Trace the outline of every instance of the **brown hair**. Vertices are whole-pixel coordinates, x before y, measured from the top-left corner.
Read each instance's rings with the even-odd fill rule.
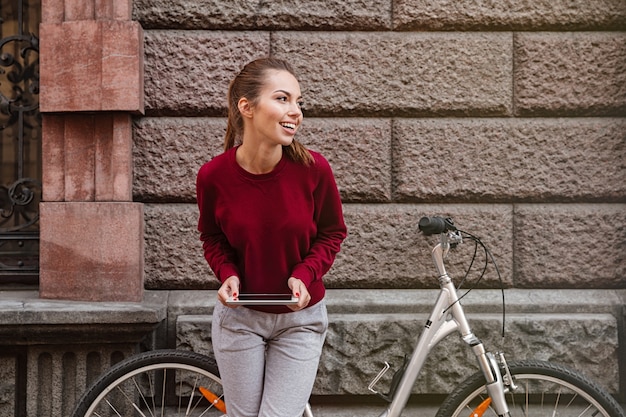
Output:
[[[252,61],[244,66],[240,73],[229,84],[227,99],[228,105],[228,117],[227,128],[224,141],[224,149],[227,150],[235,146],[237,142],[242,140],[243,132],[243,120],[238,108],[238,103],[241,98],[245,97],[254,104],[257,100],[264,83],[267,72],[273,70],[286,71],[296,77],[293,69],[289,63],[283,60],[275,58],[262,58]],[[295,140],[288,146],[282,148],[290,159],[303,164],[308,165],[314,162],[313,158],[309,151],[300,143]]]

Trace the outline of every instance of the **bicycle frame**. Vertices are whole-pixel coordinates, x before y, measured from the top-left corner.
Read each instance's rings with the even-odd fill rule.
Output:
[[[459,300],[456,288],[445,269],[444,260],[451,246],[461,242],[461,235],[457,232],[449,232],[441,234],[441,242],[432,249],[432,257],[438,273],[438,277],[441,290],[429,318],[406,367],[398,384],[394,391],[390,393],[392,397],[390,405],[379,417],[400,417],[403,410],[407,403],[415,382],[421,371],[427,357],[430,352],[439,342],[452,333],[458,331],[462,339],[474,352],[477,358],[479,366],[485,376],[487,389],[491,399],[493,407],[499,416],[509,416],[509,411],[504,397],[505,389],[500,370],[493,354],[486,352],[482,343],[472,332],[466,316]],[[375,384],[389,368],[387,364],[368,387],[372,392],[377,393],[373,388]],[[308,406],[305,417],[313,417]]]
[[[461,233],[485,247],[475,236],[457,230],[451,219],[420,218],[420,230],[427,236],[439,234],[442,241],[433,248],[432,255],[438,274],[440,290],[434,306],[410,358],[406,358],[402,366],[393,376],[388,394],[380,394],[373,388],[390,367],[387,363],[367,388],[388,401],[391,405],[378,417],[400,417],[428,355],[437,344],[452,333],[458,332],[462,339],[474,353],[481,370],[460,383],[443,403],[438,415],[455,416],[483,416],[485,411],[503,417],[511,417],[504,395],[515,394],[511,401],[511,407],[519,407],[522,415],[543,415],[549,410],[550,415],[599,415],[606,417],[626,416],[620,404],[603,388],[583,375],[564,366],[540,360],[527,360],[512,362],[509,368],[502,353],[498,353],[498,361],[491,352],[486,352],[482,343],[473,333],[459,300],[457,290],[445,269],[444,260],[451,247],[462,242]],[[134,410],[143,415],[161,415],[177,406],[172,400],[177,399],[178,412],[196,416],[226,412],[222,386],[215,359],[192,352],[163,349],[139,354],[121,361],[96,379],[78,402],[72,416],[79,417],[114,414],[120,416],[119,409]],[[314,417],[308,403],[303,413],[304,417]],[[149,381],[150,389],[145,389],[145,381]],[[491,256],[486,247],[485,254]]]
[[[481,371],[462,381],[444,401],[437,415],[456,416],[483,416],[486,410],[500,417],[511,417],[504,395],[515,394],[511,399],[511,407],[518,407],[523,415],[544,415],[548,410],[551,415],[577,416],[590,415],[607,417],[626,416],[620,404],[603,388],[583,375],[564,366],[540,360],[525,360],[512,362],[509,368],[502,353],[498,353],[498,359],[490,352],[486,351],[481,341],[473,334],[460,302],[456,287],[445,270],[444,261],[451,247],[462,243],[462,233],[485,248],[485,255],[493,259],[488,250],[476,236],[457,230],[451,219],[422,217],[419,228],[427,236],[439,234],[441,241],[432,249],[432,256],[438,275],[440,290],[431,313],[417,341],[412,354],[393,375],[388,395],[379,393],[373,388],[390,367],[387,363],[367,388],[388,401],[391,405],[378,417],[400,417],[428,355],[445,338],[456,331],[474,353]],[[116,364],[96,379],[77,403],[72,416],[79,417],[114,414],[120,416],[119,410],[134,410],[142,415],[162,415],[178,407],[178,412],[196,416],[217,415],[226,412],[222,384],[214,358],[183,350],[163,349],[134,355]],[[304,417],[314,417],[308,403],[303,413]]]

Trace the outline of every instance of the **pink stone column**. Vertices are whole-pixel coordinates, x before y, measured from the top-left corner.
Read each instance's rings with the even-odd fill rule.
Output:
[[[131,20],[132,0],[43,0],[40,30],[40,109],[43,119],[43,200],[40,207],[40,298],[100,301],[140,301],[143,296],[143,204],[132,202],[132,115],[144,113],[143,78],[143,30],[139,24]]]

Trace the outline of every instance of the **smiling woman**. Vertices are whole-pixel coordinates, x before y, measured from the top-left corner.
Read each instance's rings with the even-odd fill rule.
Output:
[[[256,98],[240,97],[237,103],[239,113],[242,115],[243,127],[243,136],[242,143],[237,152],[237,161],[242,167],[250,172],[258,174],[271,172],[281,159],[283,147],[290,147],[293,143],[295,134],[302,121],[303,117],[300,104],[301,98],[299,83],[290,72],[282,70],[268,70],[266,74],[264,84]]]
[[[302,416],[314,383],[328,322],[324,300],[325,290],[322,278],[332,265],[346,234],[341,202],[330,165],[321,154],[308,150],[294,139],[303,121],[301,89],[293,71],[287,62],[275,59],[261,59],[249,63],[230,84],[228,94],[229,112],[224,153],[202,166],[197,177],[197,198],[200,214],[198,227],[206,261],[222,284],[218,292],[218,303],[213,315],[212,343],[223,381],[229,417]],[[298,302],[294,304],[261,305],[257,303],[235,308],[241,294],[289,294]],[[228,300],[238,300],[236,305]]]
[[[244,69],[230,82],[228,94],[228,122],[224,145],[225,151],[243,142],[245,117],[243,110],[249,119],[250,112],[261,107],[269,101],[273,100],[284,104],[282,112],[285,118],[278,121],[289,125],[293,129],[290,133],[295,134],[303,119],[302,110],[303,101],[300,92],[300,88],[293,69],[288,62],[281,60],[269,58],[253,61],[244,67]],[[285,151],[286,154],[296,162],[311,164],[313,160],[309,152],[298,142],[292,138]],[[287,114],[290,110],[292,114]],[[294,111],[299,114],[293,114]]]

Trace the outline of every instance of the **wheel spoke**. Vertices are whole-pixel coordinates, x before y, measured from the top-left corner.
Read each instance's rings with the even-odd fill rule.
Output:
[[[146,408],[150,413],[150,417],[155,417],[153,413],[151,408],[150,408],[146,398],[145,397],[142,393],[140,388],[135,378],[132,378],[132,381],[135,387],[138,394],[141,398]],[[149,381],[150,388],[150,392],[154,392],[152,390],[151,377]],[[144,417],[144,414],[138,409],[138,410]],[[131,401],[129,397],[129,401],[133,402]]]
[[[127,417],[131,416],[144,417],[215,417],[223,415],[209,399],[200,392],[200,386],[215,394],[215,398],[222,398],[223,392],[215,363],[207,358],[192,352],[172,351],[156,351],[138,355],[137,359],[130,358],[121,362],[99,378],[80,401],[72,417]]]
[[[108,401],[106,401],[112,411],[116,413],[115,414],[119,417],[121,417],[121,416],[117,411],[113,405],[107,400]]]
[[[540,361],[525,361],[510,364],[509,368],[517,387],[513,391],[509,386],[506,397],[510,415],[515,417],[625,417],[618,403],[598,385],[579,374],[562,366]],[[436,417],[467,417],[474,414],[471,410],[480,410],[487,393],[484,383],[484,375],[479,372],[468,379],[444,401]],[[489,409],[498,415],[492,404]]]

